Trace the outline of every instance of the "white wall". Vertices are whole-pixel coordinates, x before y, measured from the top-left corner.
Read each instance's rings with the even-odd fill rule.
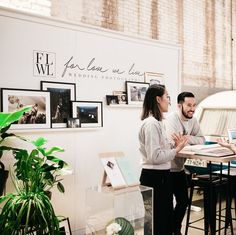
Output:
[[[45,18],[41,18],[11,11],[0,9],[0,69],[1,73],[0,88],[7,88],[40,89],[40,81],[69,82],[76,83],[77,100],[103,101],[103,128],[74,130],[62,129],[17,131],[32,139],[38,136],[44,136],[49,140],[48,145],[59,145],[67,150],[61,156],[70,164],[74,171],[73,175],[65,176],[64,182],[67,192],[63,195],[55,191],[52,199],[58,214],[69,216],[73,230],[83,229],[85,224],[85,192],[88,187],[100,184],[102,173],[102,167],[97,153],[111,151],[123,151],[133,164],[138,175],[139,171],[138,136],[141,108],[129,106],[108,107],[105,102],[105,96],[117,90],[125,90],[125,81],[135,81],[144,82],[144,71],[163,73],[166,81],[166,85],[172,98],[174,108],[176,97],[179,91],[179,73],[180,49],[176,46],[160,44],[155,41],[126,37],[120,34],[109,31],[81,26],[68,23],[58,22]],[[49,75],[36,73],[34,61],[34,51],[43,51],[55,56],[51,61],[55,63],[50,68]],[[85,68],[85,70],[73,69],[68,69],[63,77],[64,65],[73,55],[73,63]],[[86,69],[91,58],[95,58],[93,65],[108,70],[103,73]],[[128,72],[134,63],[133,72],[139,71],[140,76]],[[113,69],[119,69],[123,74],[114,73]]]

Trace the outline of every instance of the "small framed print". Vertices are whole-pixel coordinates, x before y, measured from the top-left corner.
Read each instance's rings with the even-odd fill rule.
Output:
[[[107,106],[108,105],[115,105],[119,104],[118,96],[112,95],[106,95]]]
[[[103,125],[103,115],[102,102],[98,101],[73,101],[72,104],[72,114],[73,118],[79,118],[81,123],[81,127],[102,127]]]
[[[67,121],[67,127],[70,128],[77,128],[81,127],[80,119],[78,118],[68,118]]]
[[[12,112],[24,107],[31,105],[32,109],[28,112],[25,113],[22,117],[16,124],[12,124],[11,129],[25,129],[46,128],[50,128],[51,126],[50,100],[50,92],[46,91],[20,89],[2,88],[1,91],[2,112]]]
[[[45,90],[50,91],[51,95],[51,112],[52,126],[53,128],[57,128],[66,127],[67,125],[67,120],[71,115],[71,101],[75,101],[76,91],[76,87],[74,83],[51,82],[41,81],[41,90]]]
[[[70,225],[69,218],[66,218],[62,220],[59,222],[60,231],[60,235],[72,235],[72,233]]]
[[[125,91],[113,91],[113,95],[118,96],[118,100],[119,104],[127,104],[127,95]]]
[[[145,82],[151,84],[149,85],[158,84],[165,85],[164,75],[163,73],[149,72],[145,72],[144,74]]]
[[[141,106],[143,102],[146,92],[149,86],[149,84],[147,83],[135,82],[131,82],[127,81],[126,83],[127,97],[127,103],[130,104],[140,105]]]

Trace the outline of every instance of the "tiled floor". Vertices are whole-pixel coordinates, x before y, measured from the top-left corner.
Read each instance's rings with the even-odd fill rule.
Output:
[[[198,206],[196,207],[201,208],[201,211],[192,211],[191,209],[190,221],[203,217],[203,201],[202,199],[203,195],[198,194],[200,193],[195,193],[194,196],[194,200],[193,205]],[[196,229],[190,228],[188,230],[188,235],[204,235],[204,231]],[[194,224],[194,226],[204,228],[204,220],[202,220]],[[183,235],[185,234],[185,227],[186,215],[183,222],[182,232]],[[236,220],[233,220],[233,224],[234,232],[233,234],[236,234]],[[227,229],[227,235],[232,235],[230,229]],[[236,218],[236,216],[234,212],[234,210],[232,210],[232,214],[233,218]],[[224,230],[222,230],[220,234],[221,235],[225,234],[224,233]],[[225,226],[224,225],[224,222],[221,222],[221,227]],[[215,234],[219,235],[219,231]],[[223,203],[224,205],[224,202]]]

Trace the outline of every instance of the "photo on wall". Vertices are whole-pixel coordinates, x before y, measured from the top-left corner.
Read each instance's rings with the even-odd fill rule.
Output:
[[[72,101],[72,114],[73,118],[78,118],[80,119],[81,127],[102,127],[103,125],[103,117],[102,102],[98,101]]]
[[[149,83],[133,82],[126,81],[127,99],[127,103],[130,104],[140,105],[140,107],[143,103],[146,92],[149,86]]]
[[[113,91],[113,95],[118,96],[118,100],[119,104],[127,104],[127,95],[125,91]]]
[[[70,128],[77,128],[81,127],[80,119],[78,118],[68,118],[67,121],[67,127]]]
[[[145,72],[144,74],[145,82],[150,84],[151,85],[156,84],[165,85],[164,73],[163,75],[163,73],[151,72]]]
[[[26,106],[32,106],[32,109],[28,112],[25,113],[19,121],[11,126],[12,129],[24,129],[47,128],[51,128],[50,101],[50,92],[34,90],[19,89],[1,88],[1,100],[2,104],[1,107],[3,112],[13,112],[22,108]]]
[[[76,87],[74,83],[67,83],[51,82],[41,81],[41,89],[44,90],[50,91],[51,95],[51,113],[52,127],[54,128],[67,127],[67,120],[71,115],[71,101],[74,101],[76,97]]]
[[[106,95],[107,106],[108,105],[115,105],[119,104],[118,96],[114,95]]]

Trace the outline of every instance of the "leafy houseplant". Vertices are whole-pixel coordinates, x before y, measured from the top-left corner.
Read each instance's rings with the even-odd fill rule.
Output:
[[[16,189],[16,193],[10,193],[0,198],[0,204],[5,202],[0,215],[0,235],[14,235],[37,234],[39,235],[46,234],[52,235],[60,233],[59,228],[59,221],[55,213],[47,192],[51,188],[56,185],[60,192],[64,192],[64,188],[61,182],[59,171],[66,166],[66,163],[53,155],[56,153],[65,151],[58,147],[53,147],[48,150],[44,147],[46,140],[43,138],[39,138],[33,142],[20,137],[17,137],[33,145],[30,151],[24,149],[5,146],[0,146],[2,151],[11,151],[16,161],[11,175]]]
[[[1,112],[0,115],[0,160],[3,155],[4,151],[8,151],[8,148],[5,146],[3,144],[5,140],[11,137],[17,137],[17,136],[11,133],[7,133],[7,131],[10,127],[10,125],[16,121],[18,121],[23,115],[23,114],[31,109],[31,107],[26,107],[22,109],[15,112],[9,113],[5,113]],[[4,164],[0,161],[0,196],[2,195],[4,190],[5,186],[8,176],[9,171],[5,170],[5,168]]]

